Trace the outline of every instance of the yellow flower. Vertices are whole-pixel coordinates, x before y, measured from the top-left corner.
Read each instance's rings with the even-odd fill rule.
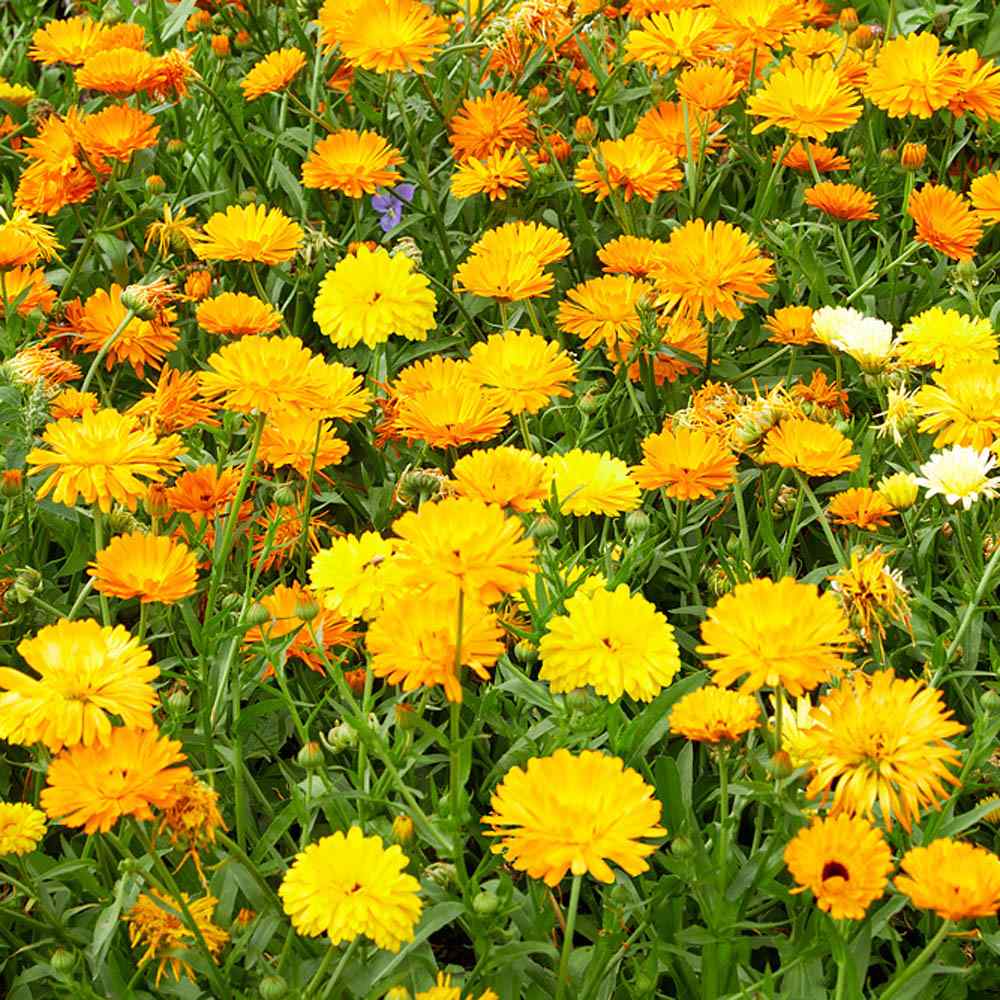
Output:
[[[377,947],[397,953],[403,943],[413,940],[414,928],[422,909],[417,880],[404,871],[410,861],[396,844],[385,848],[379,836],[366,837],[358,827],[352,826],[346,835],[339,831],[312,844],[296,855],[278,890],[279,895],[295,929],[304,936],[313,937],[326,933],[332,945],[352,941],[363,935],[373,941]]]
[[[521,512],[537,509],[549,494],[549,476],[544,457],[509,445],[495,448],[475,451],[456,462],[452,471],[457,494]]]
[[[209,895],[193,901],[185,892],[182,897],[189,913],[198,928],[198,936],[185,922],[180,914],[177,901],[153,889],[148,893],[142,893],[127,916],[130,943],[132,947],[145,946],[145,950],[139,960],[140,966],[155,959],[158,963],[155,983],[157,988],[167,968],[178,982],[183,974],[193,981],[196,973],[187,959],[187,952],[196,952],[202,942],[215,962],[229,938],[229,934],[214,923],[213,914],[218,900]]]
[[[34,851],[45,834],[45,814],[27,803],[12,803],[0,802],[0,856],[9,854],[24,855]]]
[[[314,319],[323,333],[327,334],[337,347],[351,347],[362,342],[372,348],[396,334],[413,341],[423,341],[435,325],[436,300],[427,278],[415,269],[413,262],[403,254],[391,255],[381,246],[372,251],[362,245],[356,253],[345,256],[322,280],[314,306]]]
[[[400,151],[374,132],[343,129],[326,136],[314,147],[302,166],[302,183],[307,188],[339,191],[351,198],[360,198],[367,194],[374,194],[378,187],[390,187],[400,180],[400,174],[393,168],[403,162]]]
[[[989,450],[978,451],[971,447],[955,445],[943,451],[932,454],[929,460],[920,467],[921,476],[916,478],[916,483],[926,488],[928,497],[940,494],[950,505],[961,503],[966,511],[981,497],[992,499],[997,496],[1000,485],[1000,477],[988,475],[996,468],[996,460]]]
[[[903,857],[901,863],[902,873],[895,878],[896,888],[909,897],[914,906],[933,911],[947,921],[993,917],[1000,908],[1000,861],[995,854],[980,846],[947,838],[940,838],[925,846],[911,848]]]
[[[385,569],[395,550],[395,540],[383,538],[375,532],[366,532],[359,536],[346,535],[334,539],[329,547],[316,553],[312,561],[309,574],[311,584],[327,609],[338,612],[348,619],[371,618],[381,609],[386,592],[383,579]]]
[[[462,988],[452,986],[452,977],[448,974],[438,972],[436,985],[428,990],[417,992],[415,1000],[462,1000]],[[494,991],[488,989],[479,996],[477,1000],[500,1000]],[[408,991],[405,997],[395,998],[389,995],[394,991],[390,990],[382,1000],[411,1000]],[[475,1000],[470,993],[465,1000]]]
[[[500,334],[491,334],[486,341],[474,344],[471,350],[467,370],[470,379],[493,391],[499,405],[512,414],[537,412],[546,406],[553,397],[568,397],[572,395],[569,385],[576,380],[576,365],[569,355],[556,344],[528,331],[507,330]]]
[[[883,478],[877,482],[878,492],[882,494],[891,505],[898,510],[905,510],[913,506],[917,498],[919,486],[914,475],[909,473],[899,472]]]
[[[166,472],[180,468],[176,456],[184,449],[181,439],[174,434],[158,440],[151,431],[138,427],[136,418],[110,409],[84,412],[80,420],[61,419],[47,425],[42,438],[50,449],[34,448],[26,457],[30,476],[51,468],[52,472],[38,490],[39,499],[51,493],[54,501],[73,506],[81,496],[85,502],[96,503],[103,512],[110,512],[113,499],[133,511],[146,490],[139,477],[155,483],[164,481]]]
[[[195,592],[197,581],[197,562],[192,552],[183,544],[168,537],[152,535],[137,531],[114,538],[107,547],[98,552],[88,570],[99,593],[124,599],[139,597],[142,603],[154,602],[172,604]]]
[[[980,219],[985,223],[994,224],[1000,221],[1000,172],[994,172],[975,178],[972,182],[970,188],[970,199]]]
[[[281,324],[281,314],[268,303],[256,297],[243,293],[224,292],[214,297],[201,302],[195,312],[198,326],[210,333],[238,336],[271,333],[278,329]]]
[[[666,73],[683,62],[693,62],[712,57],[722,37],[718,27],[718,16],[713,10],[704,8],[677,9],[667,13],[654,13],[640,22],[639,28],[631,30],[626,40],[625,53],[626,62],[638,61],[661,73]]]
[[[704,111],[715,111],[727,106],[733,102],[744,88],[744,83],[737,79],[730,67],[717,65],[709,62],[703,62],[685,69],[679,75],[676,81],[677,94],[692,106]]]
[[[788,845],[784,853],[785,862],[799,887],[792,892],[812,891],[820,908],[838,920],[848,919],[861,920],[870,904],[884,895],[888,875],[893,868],[892,853],[881,832],[863,818],[839,815],[831,818],[814,817],[810,826],[803,828]]]
[[[615,879],[609,861],[634,877],[649,869],[644,859],[657,848],[642,839],[661,837],[667,832],[660,826],[661,807],[652,790],[637,772],[624,766],[621,760],[590,749],[576,755],[560,748],[553,756],[529,759],[525,769],[514,766],[492,794],[492,812],[482,818],[489,836],[502,838],[492,847],[493,853],[502,853],[514,868],[555,887],[568,872],[578,877],[588,873],[601,882],[610,883]]]
[[[797,469],[808,476],[835,476],[858,468],[861,457],[851,453],[852,442],[833,426],[802,418],[791,418],[784,420],[767,434],[760,458],[761,463],[775,463],[782,467]]]
[[[403,72],[410,70],[420,74],[448,35],[448,21],[434,13],[429,6],[416,0],[361,0],[348,15],[348,28],[339,38],[341,52],[349,64],[378,73]]]
[[[764,686],[786,688],[794,697],[809,691],[851,666],[844,656],[855,645],[847,620],[835,596],[829,593],[820,595],[816,587],[785,577],[776,583],[768,579],[759,579],[738,585],[709,610],[701,626],[702,645],[696,648],[700,655],[714,657],[709,662],[716,684],[726,687],[746,675],[740,690],[751,692]]]
[[[486,159],[469,158],[463,161],[451,178],[451,193],[454,198],[462,199],[485,193],[491,201],[506,199],[508,191],[525,188],[529,178],[528,165],[530,157],[517,147],[492,152]]]
[[[247,102],[255,100],[264,95],[285,89],[307,64],[305,54],[297,48],[291,47],[269,53],[254,66],[240,84]]]
[[[849,128],[861,115],[861,106],[858,93],[843,82],[840,75],[834,68],[817,65],[802,67],[794,65],[783,65],[770,74],[766,82],[747,101],[747,110],[750,115],[765,119],[753,128],[755,134],[774,126],[784,128],[792,136],[823,141],[832,133]]]
[[[959,784],[949,768],[957,766],[961,754],[946,741],[965,731],[945,706],[940,692],[916,680],[897,678],[890,669],[870,674],[856,672],[823,697],[808,735],[814,762],[814,776],[806,792],[811,798],[833,794],[831,811],[873,817],[876,801],[887,829],[891,829],[896,817],[908,832],[924,808],[938,808],[949,795],[945,783]]]
[[[888,569],[883,551],[877,548],[867,554],[857,549],[851,552],[850,566],[829,577],[831,589],[838,595],[848,615],[866,641],[871,641],[873,626],[884,639],[885,630],[881,620],[882,615],[909,624],[907,593],[899,572]]]
[[[455,703],[463,700],[461,677],[455,668],[467,667],[479,680],[486,680],[499,655],[503,652],[503,632],[495,615],[474,601],[462,601],[461,636],[458,642],[458,605],[456,600],[415,595],[398,597],[388,601],[369,626],[366,642],[371,658],[371,668],[375,676],[387,678],[390,683],[401,684],[405,693],[422,687],[441,685],[448,700]]]
[[[449,385],[433,385],[423,390],[401,396],[394,423],[395,432],[410,441],[420,439],[432,447],[443,448],[489,440],[497,436],[509,423],[510,413],[502,407],[503,397],[501,393],[485,389],[466,376]]]
[[[640,489],[631,477],[626,463],[608,453],[588,452],[577,448],[561,455],[551,455],[546,458],[562,513],[577,516],[598,513],[611,516],[638,508],[641,502]]]
[[[937,110],[948,104],[957,95],[965,75],[953,56],[941,51],[939,40],[931,31],[886,40],[881,46],[868,78],[865,95],[875,106],[885,109],[891,117],[899,118],[909,114],[928,119]]]
[[[650,701],[672,681],[680,667],[679,652],[672,628],[665,616],[639,594],[631,595],[627,584],[621,584],[613,591],[601,589],[575,594],[565,602],[566,613],[552,618],[539,644],[539,653],[542,663],[539,679],[548,682],[554,692],[561,693],[590,685],[601,696],[616,702],[624,693],[639,701]]]
[[[757,728],[759,724],[760,708],[755,698],[743,692],[732,691],[712,685],[707,685],[682,697],[675,705],[670,716],[670,730],[691,740],[713,743],[736,740],[745,733]]]
[[[873,531],[888,524],[888,518],[894,516],[898,513],[881,494],[867,487],[849,489],[833,495],[827,509],[829,514],[835,524],[853,526],[866,530]]]
[[[936,447],[953,444],[967,446],[977,450],[990,446],[1000,435],[1000,365],[993,363],[974,363],[949,366],[933,375],[934,385],[925,385],[916,394],[914,401],[916,411],[922,418],[919,425],[919,431],[936,435],[933,442]]]
[[[577,165],[575,179],[577,187],[585,193],[596,193],[598,203],[610,196],[613,191],[619,191],[627,203],[634,195],[652,204],[660,192],[679,190],[682,176],[676,158],[635,133],[621,139],[604,141],[597,144],[588,156]]]
[[[177,208],[176,214],[169,204],[164,204],[162,221],[153,222],[147,227],[145,247],[147,251],[155,241],[158,247],[158,252],[161,257],[168,257],[171,252],[190,249],[199,238],[194,218],[188,215],[184,207]]]
[[[652,284],[627,274],[614,274],[591,279],[569,289],[558,310],[557,323],[560,329],[572,333],[583,340],[585,348],[603,345],[609,357],[617,359],[627,358],[642,329],[639,307],[643,304],[651,304],[654,297]]]
[[[997,336],[990,321],[983,317],[970,317],[955,310],[933,307],[913,317],[902,327],[897,345],[897,353],[900,361],[907,365],[931,365],[937,368],[949,367],[956,364],[981,363],[989,364],[998,360]]]
[[[294,412],[273,414],[265,424],[258,452],[258,459],[276,469],[291,467],[304,478],[308,477],[312,468],[314,476],[322,476],[324,469],[340,463],[350,450],[347,442],[337,437],[331,422]]]
[[[223,212],[216,212],[205,224],[203,233],[198,235],[193,245],[195,254],[201,259],[207,260],[259,262],[270,266],[291,260],[296,255],[303,238],[303,230],[276,208],[269,209],[261,205],[243,206],[230,206]]]
[[[693,500],[714,496],[734,482],[738,460],[728,447],[716,436],[697,429],[679,428],[675,430],[665,427],[660,433],[649,436],[642,441],[643,462],[632,470],[633,479],[645,490],[663,489],[666,496],[680,500]]]

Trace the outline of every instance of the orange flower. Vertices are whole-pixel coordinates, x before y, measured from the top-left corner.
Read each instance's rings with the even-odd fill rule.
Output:
[[[0,317],[5,316],[8,308],[12,306],[19,315],[26,316],[36,308],[47,313],[56,301],[56,292],[51,288],[42,269],[27,267],[16,267],[5,271],[0,270]]]
[[[263,430],[258,454],[259,460],[277,469],[289,466],[305,478],[309,475],[310,467],[317,476],[326,468],[340,463],[349,450],[347,443],[336,437],[333,426],[329,421],[318,421],[312,417],[294,413],[278,413],[271,416]]]
[[[580,190],[590,193],[596,192],[598,203],[606,198],[615,190],[620,190],[626,203],[635,195],[652,203],[660,192],[677,190],[681,185],[681,175],[676,159],[636,134],[632,134],[623,139],[603,141],[576,167],[575,180]]]
[[[974,255],[976,246],[982,235],[982,226],[967,199],[945,186],[928,183],[910,195],[907,211],[916,223],[915,241],[930,246],[952,259],[969,261]]]
[[[520,96],[502,90],[495,94],[488,92],[483,97],[465,100],[461,111],[452,118],[449,124],[449,139],[457,162],[462,162],[470,158],[483,159],[498,151],[533,145],[534,135],[529,123],[530,115],[527,105]]]
[[[685,69],[677,78],[676,87],[678,95],[693,107],[706,111],[718,110],[731,104],[744,88],[744,83],[736,78],[731,68],[706,62]]]
[[[766,318],[764,327],[771,332],[770,341],[781,345],[804,346],[817,341],[812,331],[813,309],[808,306],[790,306],[777,309],[774,313]]]
[[[346,61],[356,67],[382,73],[405,71],[423,72],[425,63],[433,58],[436,48],[446,40],[448,35],[448,21],[435,14],[430,7],[415,0],[361,0],[353,10],[346,14],[348,29],[339,37],[340,49]]]
[[[718,26],[718,15],[714,10],[703,8],[678,9],[668,13],[654,13],[640,22],[639,28],[631,31],[626,39],[625,62],[639,61],[660,73],[665,74],[681,63],[711,58],[722,36]]]
[[[632,477],[639,486],[646,490],[663,489],[666,496],[680,500],[694,500],[706,497],[712,497],[735,481],[735,472],[738,462],[737,458],[720,439],[703,431],[680,428],[675,431],[665,427],[660,433],[651,435],[642,442],[643,462],[632,470]]]
[[[400,174],[392,168],[403,162],[400,152],[382,137],[371,131],[358,132],[350,129],[342,129],[324,138],[313,148],[302,167],[302,184],[308,188],[339,191],[352,198],[360,198],[365,194],[374,194],[378,187],[390,187],[400,180]]]
[[[1000,73],[992,59],[988,60],[982,59],[975,49],[968,49],[957,54],[954,58],[962,72],[963,78],[958,92],[948,105],[950,111],[958,117],[969,111],[985,121],[997,120],[1000,116]]]
[[[122,104],[113,104],[97,114],[85,116],[83,142],[91,157],[108,157],[127,163],[134,152],[156,145],[159,131],[154,118],[138,109]]]
[[[688,107],[686,117],[684,106],[681,101],[662,101],[641,116],[636,125],[634,134],[680,160],[686,160],[690,152],[696,159],[703,146],[705,155],[711,154],[715,149],[723,144],[721,129],[714,113],[710,111],[701,111],[694,107]]]
[[[147,52],[126,47],[117,47],[91,54],[75,74],[76,85],[81,89],[90,89],[120,97],[128,96],[148,89],[156,83],[159,66],[156,59]]]
[[[852,441],[835,428],[829,425],[802,418],[790,418],[782,421],[779,425],[768,432],[760,459],[761,463],[775,463],[782,467],[796,469],[808,476],[834,476],[857,469],[860,464],[860,457],[851,453]]]
[[[262,96],[282,90],[290,84],[306,65],[306,56],[300,49],[292,47],[269,53],[254,66],[240,84],[245,98],[248,102],[258,99]]]
[[[641,330],[639,307],[643,302],[652,303],[653,287],[647,282],[636,279],[629,275],[605,275],[585,282],[569,290],[565,299],[559,306],[557,321],[559,328],[581,338],[588,349],[603,344],[610,357],[626,358]]]
[[[302,243],[303,231],[297,224],[288,219],[279,208],[269,209],[261,205],[229,206],[224,212],[217,212],[208,220],[193,249],[200,259],[257,262],[272,265],[292,260]]]
[[[716,0],[715,7],[719,14],[719,26],[723,41],[737,50],[768,49],[777,47],[786,35],[800,28],[806,17],[804,5],[793,0]],[[765,65],[759,57],[757,65]],[[766,51],[766,59],[772,54]]]
[[[213,463],[184,473],[165,492],[167,503],[172,511],[189,515],[196,526],[205,520],[227,514],[235,497],[244,470],[240,467],[227,468],[220,472]]]
[[[469,257],[458,268],[455,275],[455,290],[506,301],[517,301],[542,295],[552,289],[554,277],[543,270],[545,266],[561,259],[569,253],[570,242],[556,230],[542,224],[513,222],[488,231],[471,248]]]
[[[485,390],[470,379],[449,387],[431,388],[403,398],[400,402],[395,422],[397,432],[410,441],[420,439],[432,447],[443,448],[492,439],[506,427],[510,420],[510,413],[501,407],[501,395],[495,391]]]
[[[775,70],[768,79],[747,101],[748,114],[765,119],[753,128],[755,134],[774,126],[784,128],[793,136],[823,140],[831,133],[846,129],[859,118],[861,110],[857,93],[843,83],[835,69],[812,65],[804,68],[793,65],[784,65]]]
[[[853,526],[869,531],[873,531],[888,524],[888,518],[897,514],[895,508],[879,493],[867,487],[849,489],[839,493],[832,498],[828,507],[828,512],[836,524]]]
[[[83,392],[73,388],[69,388],[60,392],[50,401],[50,412],[53,418],[58,419],[63,418],[78,419],[85,411],[96,411],[99,407],[99,400],[95,393]]]
[[[84,16],[58,20],[53,20],[35,31],[32,37],[32,44],[28,54],[29,58],[44,65],[51,65],[62,62],[72,65],[80,65],[92,54],[104,46],[109,27]]]
[[[647,277],[662,257],[667,244],[659,240],[625,235],[615,238],[605,245],[598,253],[598,257],[601,261],[605,272],[615,274],[626,274],[641,278]]]
[[[847,183],[839,184],[827,181],[816,184],[806,190],[804,196],[805,203],[834,218],[847,221],[878,219],[880,215],[874,210],[876,202],[873,196],[855,185]]]
[[[273,333],[281,324],[281,314],[268,303],[256,297],[242,293],[225,292],[213,298],[203,301],[196,310],[196,319],[199,326],[210,333],[236,336]]]
[[[486,193],[491,201],[506,199],[508,190],[523,189],[529,178],[527,166],[528,158],[517,147],[491,153],[486,159],[469,158],[463,162],[451,178],[451,192],[453,197],[462,199]]]
[[[125,600],[138,597],[142,603],[172,604],[194,593],[197,585],[197,568],[194,556],[186,546],[167,537],[133,532],[115,537],[108,546],[96,553],[94,562],[89,565],[88,571],[99,593]]]
[[[705,363],[707,356],[707,334],[700,321],[682,316],[662,317],[658,324],[661,339],[653,349],[641,348],[639,358],[629,366],[628,375],[633,382],[644,382],[644,365],[651,364],[654,383],[658,385],[675,381],[678,377],[699,369]]]
[[[993,224],[1000,222],[1000,172],[995,172],[975,178],[972,183],[970,189],[970,199],[979,217],[983,222]]]
[[[850,161],[833,148],[820,144],[808,142],[808,146],[816,169],[820,174],[836,171],[849,170],[851,166]],[[802,173],[810,173],[812,168],[802,142],[793,144],[784,157],[782,162],[784,166]],[[780,148],[774,148],[772,155],[772,160],[776,161],[781,152]]]
[[[207,427],[216,427],[220,424],[212,417],[218,407],[197,398],[200,377],[197,372],[178,371],[165,364],[152,391],[147,391],[126,413],[136,416],[158,436],[189,429],[201,424]]]
[[[941,51],[938,38],[929,32],[888,39],[880,48],[873,67],[870,72],[865,95],[875,106],[885,109],[891,117],[899,118],[908,115],[928,118],[937,110],[945,106],[956,97],[963,83],[964,75],[962,69],[953,56]]]
[[[724,222],[706,223],[701,219],[694,219],[672,232],[662,259],[652,274],[663,303],[669,309],[677,308],[682,315],[696,318],[702,313],[711,321],[718,314],[729,319],[738,319],[743,315],[742,304],[768,296],[762,285],[774,279],[772,260],[760,253],[758,245],[739,228]]]

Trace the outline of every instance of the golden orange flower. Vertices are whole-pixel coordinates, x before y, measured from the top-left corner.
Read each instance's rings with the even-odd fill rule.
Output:
[[[506,199],[509,190],[524,189],[529,178],[528,159],[520,149],[512,147],[501,151],[495,151],[485,159],[468,158],[458,168],[451,178],[451,193],[454,198],[462,199],[485,193],[491,201]]]
[[[569,240],[555,229],[536,223],[513,222],[490,230],[471,247],[469,257],[458,268],[455,275],[456,290],[505,301],[516,301],[543,295],[553,287],[554,277],[543,269],[566,256],[570,249]]]
[[[766,81],[747,101],[747,110],[750,115],[765,119],[754,127],[755,134],[774,126],[785,128],[791,135],[823,141],[831,133],[846,129],[859,118],[861,111],[858,93],[843,83],[835,69],[814,65],[803,67],[786,65],[775,70]]]
[[[92,158],[108,157],[123,162],[128,162],[134,152],[156,145],[159,132],[154,117],[138,109],[122,104],[113,104],[96,114],[86,116],[84,123],[83,144]]]
[[[1000,172],[995,172],[978,177],[972,181],[969,194],[971,202],[979,217],[984,223],[995,224],[1000,221]]]
[[[341,53],[350,65],[380,73],[413,71],[422,74],[425,64],[433,58],[435,51],[448,37],[448,21],[434,13],[430,6],[415,0],[362,0],[347,16],[349,27],[339,38]]]
[[[92,53],[75,73],[76,85],[81,89],[90,89],[120,97],[126,97],[149,89],[156,83],[159,66],[156,58],[144,51],[126,47],[117,47]]]
[[[648,276],[662,256],[667,243],[643,237],[620,236],[607,243],[598,253],[598,257],[601,261],[605,272],[613,274],[626,274],[641,278]]]
[[[196,311],[198,326],[210,333],[237,336],[272,333],[281,325],[281,315],[273,306],[256,297],[243,293],[224,292],[215,297],[201,302]]]
[[[681,175],[676,159],[635,133],[623,139],[603,141],[597,144],[588,156],[577,165],[575,176],[576,186],[586,193],[596,193],[598,202],[603,200],[618,189],[627,203],[635,196],[652,203],[660,192],[677,190],[681,185]]]
[[[272,265],[291,260],[296,254],[302,242],[303,231],[297,224],[287,218],[281,210],[276,208],[269,209],[261,205],[229,206],[224,212],[215,213],[208,221],[194,246],[195,253],[200,259],[257,262]]]
[[[685,69],[677,78],[676,87],[678,95],[693,107],[705,111],[718,110],[732,103],[744,88],[744,83],[738,80],[730,67],[722,66],[709,62],[703,62]]]
[[[167,537],[135,532],[114,537],[108,546],[96,553],[94,562],[87,569],[99,593],[125,600],[138,597],[142,603],[154,603],[172,604],[194,593],[197,585],[197,568],[194,556],[186,546]]]
[[[240,84],[245,99],[249,102],[271,93],[275,93],[286,88],[306,65],[306,56],[299,48],[291,47],[269,53],[254,66]]]
[[[849,489],[835,495],[831,500],[828,507],[828,513],[836,524],[857,527],[864,530],[873,531],[888,524],[888,518],[896,515],[897,511],[880,493],[867,487]]]
[[[845,183],[840,184],[829,181],[818,183],[807,189],[804,194],[805,203],[836,219],[847,221],[878,219],[879,213],[874,211],[876,204],[874,196],[853,184]]]
[[[782,345],[801,346],[816,342],[816,338],[812,331],[813,309],[808,306],[789,306],[777,309],[774,313],[766,318],[764,326],[770,333],[769,341]]]
[[[970,260],[982,235],[982,226],[971,205],[965,197],[941,185],[929,183],[910,195],[907,210],[916,224],[915,241],[930,246],[952,259],[959,260]]]
[[[514,148],[526,148],[534,143],[534,134],[530,126],[530,114],[525,101],[518,95],[505,91],[489,92],[482,97],[465,100],[461,110],[449,121],[449,139],[457,162],[461,162],[470,158],[483,159],[498,151]]]
[[[395,421],[397,432],[408,440],[423,440],[432,447],[443,448],[492,439],[510,422],[510,413],[502,407],[502,397],[499,393],[484,389],[469,378],[449,387],[435,387],[403,397],[400,401]]]
[[[400,180],[400,174],[393,168],[403,162],[400,152],[375,132],[343,129],[329,135],[316,144],[302,166],[302,184],[308,188],[339,191],[351,198],[360,198],[365,194],[374,194],[378,187],[390,187]]]
[[[207,427],[219,426],[213,415],[217,409],[217,405],[197,398],[199,378],[198,372],[178,371],[167,364],[161,371],[157,381],[151,392],[146,392],[126,413],[136,416],[159,436],[189,429],[201,424]]]
[[[452,474],[455,480],[454,489],[457,495],[478,499],[520,512],[537,509],[549,495],[549,475],[543,456],[507,445],[495,448],[475,451],[456,462]]]
[[[565,299],[559,306],[557,321],[559,328],[581,338],[587,348],[603,344],[610,357],[623,359],[627,357],[641,330],[640,304],[651,304],[653,297],[653,285],[628,275],[607,275],[584,282],[568,291]]]
[[[197,526],[205,520],[226,514],[229,510],[234,499],[244,470],[240,466],[219,470],[213,463],[185,472],[165,491],[168,505],[175,512],[189,515]]]
[[[834,476],[859,468],[861,458],[851,453],[852,441],[832,426],[803,418],[794,417],[782,421],[779,425],[768,432],[760,458],[761,463],[774,463],[786,468],[794,468],[809,476]]]
[[[291,467],[302,476],[307,478],[311,467],[315,475],[320,475],[324,469],[340,463],[349,450],[348,443],[337,437],[331,422],[294,412],[278,412],[270,416],[264,427],[258,453],[259,460],[277,469]]]
[[[675,432],[665,427],[660,433],[651,435],[642,441],[643,462],[632,470],[632,478],[645,490],[663,489],[666,496],[680,500],[692,500],[714,496],[735,481],[735,472],[738,462],[737,458],[719,438],[697,429],[678,428]]]
[[[100,404],[96,394],[89,392],[82,392],[74,388],[68,388],[58,393],[50,402],[50,413],[54,419],[65,418],[77,419],[86,411],[96,411]]]
[[[782,160],[783,166],[787,167],[801,173],[810,173],[813,164],[821,174],[837,171],[849,170],[851,166],[850,161],[835,149],[828,146],[808,141],[808,147],[812,157],[812,166],[806,153],[802,142],[793,143]],[[776,162],[781,152],[780,148],[774,148],[771,158]]]
[[[80,65],[92,54],[104,47],[109,29],[107,25],[93,21],[90,17],[81,16],[60,20],[53,20],[33,33],[29,58],[44,65],[51,65],[62,62],[72,65]]]
[[[660,73],[666,73],[679,64],[711,58],[717,45],[722,39],[716,11],[705,8],[689,8],[663,13],[655,13],[641,21],[639,27],[631,31],[626,39],[625,62],[639,61]]]
[[[0,271],[0,316],[5,316],[9,307],[24,317],[36,308],[47,313],[56,301],[56,292],[49,284],[42,269],[25,266]]]
[[[737,50],[751,51],[754,47],[764,51],[764,60],[771,57],[768,49],[774,48],[789,34],[799,29],[807,17],[805,5],[794,0],[715,0],[712,5],[719,15],[719,27],[723,40]],[[758,65],[763,65],[762,59],[758,58]]]
[[[962,80],[958,92],[948,103],[949,110],[956,116],[961,116],[968,110],[984,121],[994,121],[1000,118],[1000,72],[992,59],[983,59],[975,49],[967,49],[957,54],[954,58],[962,73]]]
[[[703,152],[708,156],[724,143],[721,128],[713,111],[700,111],[691,105],[686,111],[681,101],[661,101],[641,116],[636,125],[634,134],[649,143],[680,160],[687,160],[690,155],[696,158]]]
[[[946,106],[959,92],[964,76],[962,69],[953,56],[941,51],[939,39],[931,31],[890,39],[881,46],[868,78],[865,95],[874,105],[887,111],[890,116],[898,118],[911,114],[927,119],[937,110]]]

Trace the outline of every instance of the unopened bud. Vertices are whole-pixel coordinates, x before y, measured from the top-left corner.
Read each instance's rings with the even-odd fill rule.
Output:
[[[538,650],[535,644],[527,640],[521,640],[515,645],[514,650],[515,655],[520,662],[526,665],[532,664],[538,660]]]
[[[8,469],[3,472],[0,482],[0,493],[4,497],[9,499],[18,496],[21,492],[23,488],[23,473],[21,469]]]
[[[153,195],[161,195],[166,189],[166,183],[160,175],[152,174],[146,178],[145,184],[145,188],[148,194]]]
[[[456,881],[456,869],[454,864],[443,862],[437,862],[428,866],[423,873],[424,878],[433,883],[441,888],[447,888]]]
[[[473,910],[477,915],[484,916],[490,916],[496,913],[500,905],[498,896],[493,892],[484,890],[477,894],[473,900]]]
[[[344,676],[353,694],[359,696],[363,694],[367,676],[367,670],[364,668],[358,668],[350,671],[345,671]]]
[[[318,604],[315,600],[305,596],[304,598],[296,602],[294,609],[294,616],[304,622],[309,622],[315,619],[320,613],[320,608]]]
[[[328,731],[324,739],[325,744],[332,753],[339,753],[357,746],[358,739],[356,730],[346,722],[342,721]]]
[[[53,969],[58,975],[63,976],[69,974],[73,969],[77,962],[77,955],[74,951],[64,948],[58,948],[53,954],[51,958],[50,963]]]
[[[626,529],[630,535],[640,535],[646,532],[650,525],[650,520],[648,515],[643,510],[635,510],[630,512],[626,515],[625,522]]]
[[[418,717],[415,707],[411,703],[401,702],[395,705],[394,713],[396,726],[401,730],[405,732],[413,730],[416,726]]]
[[[322,747],[317,741],[310,741],[301,747],[296,758],[298,765],[308,770],[313,770],[321,768],[324,763],[324,756]]]
[[[191,699],[190,694],[186,688],[177,685],[168,695],[165,700],[168,710],[175,714],[180,715],[186,712],[190,705]]]
[[[588,116],[580,116],[576,121],[574,125],[574,137],[580,142],[589,144],[596,138],[597,132],[597,128],[592,119]]]
[[[393,839],[399,844],[404,846],[411,842],[414,836],[414,822],[408,815],[399,815],[394,818],[392,826],[392,831]]]
[[[554,519],[544,514],[535,517],[529,529],[529,536],[533,539],[540,542],[545,542],[554,538],[558,535],[559,531],[558,525]]]
[[[269,622],[272,616],[269,610],[259,602],[254,602],[247,611],[245,618],[245,622],[248,627],[259,627]]]
[[[926,144],[922,143],[911,143],[907,142],[901,147],[900,156],[900,163],[903,168],[909,170],[916,170],[923,166],[926,159],[928,150]]]
[[[188,273],[184,285],[184,295],[192,301],[202,301],[211,293],[212,281],[211,274],[208,270],[201,269]]]
[[[288,988],[286,980],[282,977],[277,975],[269,975],[262,979],[259,985],[259,993],[262,1000],[283,1000],[288,994]]]
[[[980,699],[981,706],[986,710],[992,713],[1000,712],[1000,694],[996,690],[991,688],[986,690]]]
[[[121,294],[121,303],[127,309],[143,320],[150,320],[156,317],[156,309],[155,304],[145,287],[140,284],[133,284],[126,287]]]
[[[423,261],[423,257],[422,252],[416,242],[412,237],[404,236],[397,240],[391,252],[392,256],[402,255],[414,263],[415,268],[421,268]]]
[[[857,49],[863,51],[871,48],[875,41],[875,35],[870,27],[862,24],[856,28],[850,37],[851,44]]]
[[[297,494],[293,487],[287,484],[282,484],[275,489],[273,497],[275,503],[283,507],[289,507],[297,504]]]
[[[785,778],[794,772],[794,766],[790,756],[785,750],[778,750],[769,761],[768,768],[772,775],[777,778]]]
[[[384,995],[383,1000],[413,1000],[412,994],[405,986],[396,986],[389,989]]]
[[[230,40],[228,36],[223,34],[214,34],[211,39],[211,48],[217,57],[223,58],[229,55],[230,51]]]
[[[529,91],[528,100],[528,106],[530,110],[536,111],[543,107],[548,101],[550,96],[548,88],[543,84],[538,84]]]
[[[852,31],[858,27],[859,21],[857,11],[852,7],[846,7],[841,10],[838,20],[840,27],[844,30],[848,32]]]
[[[166,146],[166,152],[171,155],[177,155],[185,150],[185,144],[183,140],[176,138],[172,138],[167,141]]]

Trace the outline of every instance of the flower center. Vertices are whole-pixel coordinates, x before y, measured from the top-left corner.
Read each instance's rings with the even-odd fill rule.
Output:
[[[821,878],[824,882],[833,878],[840,878],[848,882],[850,877],[846,867],[841,863],[837,861],[829,861],[824,864],[821,874]]]

